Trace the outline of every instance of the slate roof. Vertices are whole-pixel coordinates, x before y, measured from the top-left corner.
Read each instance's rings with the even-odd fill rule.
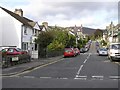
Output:
[[[25,25],[32,27],[34,27],[36,23],[36,22],[33,21],[25,17],[19,16],[19,15],[14,13],[14,12],[8,10],[2,7],[0,7],[0,8],[6,12],[13,17]]]

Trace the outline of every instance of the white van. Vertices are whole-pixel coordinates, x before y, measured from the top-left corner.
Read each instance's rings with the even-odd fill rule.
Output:
[[[120,60],[120,43],[111,43],[108,48],[108,57],[111,61],[116,60]]]

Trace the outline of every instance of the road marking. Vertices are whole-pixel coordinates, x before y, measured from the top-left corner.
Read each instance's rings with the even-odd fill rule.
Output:
[[[102,61],[106,63],[110,62],[110,60],[104,60],[106,61]]]
[[[53,77],[39,77],[41,78],[48,79]]]
[[[85,64],[91,55],[92,54],[89,54],[83,63]]]
[[[82,63],[86,63],[88,59],[84,59],[86,60]]]
[[[120,76],[109,76],[110,79],[120,79]]]
[[[104,76],[92,76],[92,80],[103,80]]]
[[[59,77],[56,79],[69,79],[67,78],[63,78]]]
[[[94,78],[103,78],[105,76],[91,76]]]
[[[88,76],[82,76],[76,75],[76,77],[81,78],[86,78]]]
[[[24,78],[36,78],[33,76],[24,76]]]
[[[79,75],[83,67],[83,65],[81,65],[78,71],[76,76]],[[89,54],[83,63],[85,64],[91,55],[92,54]],[[75,76],[75,78],[76,78],[76,77]]]
[[[64,79],[69,79],[67,78],[61,78]]]
[[[77,73],[77,75],[79,75],[81,70],[82,70],[83,65],[81,65]]]
[[[81,76],[75,75],[77,76],[73,79],[85,80],[87,79],[87,76]]]
[[[18,78],[21,76],[0,76],[2,78],[10,78],[8,77],[13,78],[15,77]]]

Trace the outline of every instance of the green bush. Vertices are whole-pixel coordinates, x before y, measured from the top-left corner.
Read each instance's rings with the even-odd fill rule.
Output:
[[[47,50],[50,51],[60,50],[64,49],[65,46],[61,43],[60,43],[56,40],[55,40],[47,46]]]

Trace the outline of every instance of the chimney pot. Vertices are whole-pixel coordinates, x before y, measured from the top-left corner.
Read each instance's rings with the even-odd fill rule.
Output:
[[[19,16],[23,16],[23,10],[21,9],[15,9],[14,13],[18,14]]]

